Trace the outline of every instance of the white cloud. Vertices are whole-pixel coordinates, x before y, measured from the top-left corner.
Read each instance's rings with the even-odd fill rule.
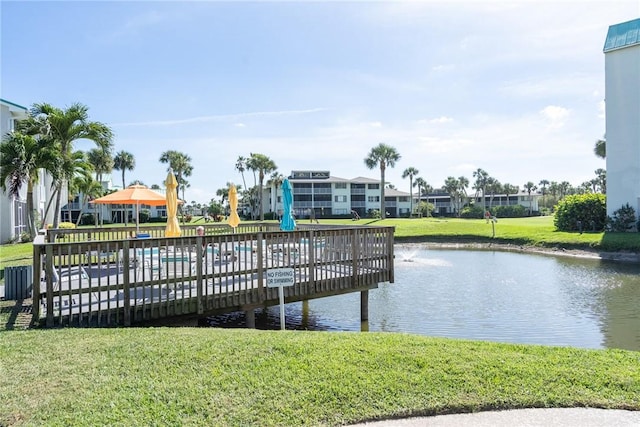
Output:
[[[558,106],[551,105],[546,107],[540,111],[541,115],[547,119],[550,127],[553,128],[559,128],[564,126],[566,120],[570,114],[570,110],[566,108]]]

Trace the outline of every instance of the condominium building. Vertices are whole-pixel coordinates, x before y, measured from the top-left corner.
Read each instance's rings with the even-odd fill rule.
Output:
[[[603,49],[605,56],[606,125],[607,209],[607,214],[611,216],[617,210],[627,203],[635,209],[636,214],[640,214],[640,18],[634,20],[610,26]]]
[[[369,212],[380,209],[380,180],[363,177],[348,179],[331,176],[329,171],[292,171],[288,178],[293,190],[293,206],[294,214],[300,218],[310,217],[312,209],[316,217],[329,216],[349,216],[354,212],[363,217],[368,216]],[[386,188],[385,193],[385,211],[388,217],[400,217],[409,215],[410,207],[410,194],[393,189]],[[282,214],[282,192],[279,185],[273,184],[265,191],[263,203],[265,213]]]

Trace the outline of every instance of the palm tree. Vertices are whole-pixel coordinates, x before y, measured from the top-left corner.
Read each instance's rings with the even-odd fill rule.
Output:
[[[63,158],[63,162],[61,170],[64,175],[68,177],[66,181],[67,185],[67,191],[68,199],[67,208],[68,214],[67,216],[70,223],[72,221],[71,210],[71,203],[81,190],[79,188],[78,184],[83,183],[83,181],[89,181],[93,180],[92,173],[94,170],[86,155],[83,151],[74,151],[70,157]]]
[[[83,174],[74,178],[73,183],[73,188],[77,189],[82,194],[82,198],[80,206],[84,206],[90,199],[96,198],[101,196],[102,192],[102,185],[96,180],[92,177],[85,174]],[[82,218],[81,211],[76,221],[76,226],[79,225]],[[95,226],[97,226],[97,216],[94,215]]]
[[[269,185],[273,191],[272,192],[271,203],[272,201],[272,211],[275,212],[277,211],[277,191],[281,186],[285,178],[284,175],[274,170],[266,184]]]
[[[533,215],[532,214],[532,200],[531,193],[537,189],[536,185],[533,182],[529,181],[525,184],[524,183],[524,188],[527,192],[529,196],[529,216]]]
[[[176,189],[178,197],[181,189],[183,195],[182,199],[184,199],[184,194],[185,188],[189,186],[188,181],[186,181],[186,177],[191,176],[193,169],[191,162],[191,157],[184,153],[173,150],[169,150],[161,154],[160,162],[169,164],[168,170],[172,168],[179,186]]]
[[[244,156],[239,156],[236,162],[235,167],[241,174],[244,188],[247,189],[246,183],[244,175],[244,171],[248,168],[246,166],[247,160]]]
[[[510,195],[513,195],[518,193],[519,189],[518,187],[513,185],[509,183],[505,183],[502,187],[502,189],[506,196],[506,203],[508,207],[510,205],[509,198]]]
[[[93,148],[87,152],[87,160],[91,163],[96,174],[96,179],[98,183],[102,184],[103,178],[103,173],[110,173],[114,167],[114,160],[111,153],[110,149]]]
[[[114,165],[113,168],[122,172],[122,188],[124,189],[126,188],[125,181],[125,173],[128,169],[130,171],[134,170],[136,164],[135,161],[135,157],[130,153],[126,151],[122,150],[115,154],[113,161]]]
[[[49,140],[56,145],[63,163],[70,163],[73,152],[73,147],[75,142],[82,139],[92,140],[101,149],[106,150],[111,148],[113,135],[111,129],[103,123],[89,121],[88,114],[88,107],[78,103],[73,104],[65,110],[60,109],[46,103],[32,105],[30,113],[33,119],[30,123],[34,125],[30,129],[31,134]],[[66,182],[72,178],[65,173],[69,171],[62,171],[55,181],[57,191],[53,227],[58,228],[60,212],[61,191]]]
[[[600,191],[602,194],[606,194],[606,170],[602,168],[599,168],[594,171],[596,175],[597,185],[599,187]]]
[[[546,209],[546,202],[547,186],[551,185],[550,184],[549,180],[543,179],[538,184],[542,194],[543,198],[543,205]]]
[[[485,170],[479,168],[473,172],[473,176],[476,180],[473,187],[476,191],[476,198],[479,191],[483,192],[482,193],[482,200],[483,212],[486,211],[486,203],[485,199],[486,187],[488,183],[489,175]]]
[[[262,203],[263,203],[263,184],[265,175],[276,171],[277,169],[275,162],[265,155],[257,153],[251,153],[249,158],[246,164],[247,168],[255,172],[258,171],[258,181],[259,185],[258,190],[258,203],[260,215],[260,220],[264,221],[264,215]]]
[[[460,176],[459,178],[458,176],[458,181],[459,185],[458,190],[460,192],[460,196],[463,197],[468,198],[467,191],[467,189],[470,183],[468,178],[464,177],[465,176]]]
[[[459,191],[460,183],[454,176],[450,176],[446,178],[443,188],[450,196],[450,200],[453,205],[457,215],[459,215],[459,201],[458,203],[459,195]]]
[[[605,159],[606,157],[606,138],[604,139],[600,139],[596,141],[594,148],[594,154],[599,157]]]
[[[385,200],[385,172],[387,166],[394,167],[396,162],[401,158],[401,156],[394,147],[381,142],[378,146],[372,148],[368,155],[364,160],[366,166],[370,169],[372,169],[379,165],[381,175],[380,190],[380,209],[381,219],[386,219]]]
[[[413,187],[413,182],[414,176],[415,176],[420,172],[414,167],[409,167],[403,171],[402,178],[405,179],[409,176],[410,182],[410,217],[412,213],[413,215],[413,195],[412,191]]]
[[[38,172],[41,167],[55,173],[59,167],[59,157],[55,148],[46,140],[38,141],[32,136],[23,134],[19,132],[13,132],[6,135],[5,139],[0,145],[0,187],[11,197],[18,198],[23,184],[27,183],[27,193],[26,197],[27,209],[27,221],[28,231],[31,237],[35,237],[36,229],[34,211],[33,189],[39,178]],[[7,182],[9,184],[7,193]]]

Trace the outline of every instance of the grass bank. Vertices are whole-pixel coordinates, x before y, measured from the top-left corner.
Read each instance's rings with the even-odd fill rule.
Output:
[[[640,410],[640,353],[620,350],[584,350],[429,338],[404,334],[234,330],[195,328],[149,328],[141,329],[65,329],[3,332],[0,344],[3,378],[0,384],[0,425],[191,425],[198,426],[229,425],[294,426],[309,425],[339,425],[367,420],[507,408],[582,406]]]
[[[545,217],[517,218],[500,219],[493,225],[483,220],[448,218],[387,219],[383,220],[362,219],[357,221],[320,219],[320,224],[371,225],[395,226],[395,238],[397,242],[471,243],[497,243],[550,248],[581,249],[608,252],[617,252],[622,251],[640,253],[640,233],[610,233],[598,232],[572,233],[554,231],[553,216]],[[31,244],[0,245],[0,269],[9,266],[31,264],[32,248]],[[306,220],[299,220],[299,223],[306,224]]]

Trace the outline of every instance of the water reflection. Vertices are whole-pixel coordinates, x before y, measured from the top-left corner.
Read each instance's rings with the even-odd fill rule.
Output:
[[[386,283],[369,293],[369,321],[363,324],[359,320],[360,294],[356,293],[290,304],[285,307],[287,329],[403,332],[435,336],[521,343],[598,348],[617,348],[640,350],[640,265],[506,252],[455,250],[428,250],[416,245],[396,246],[395,284]],[[256,327],[262,329],[279,329],[279,307],[256,311]],[[237,313],[210,319],[211,326],[228,327],[244,327],[244,314]]]

